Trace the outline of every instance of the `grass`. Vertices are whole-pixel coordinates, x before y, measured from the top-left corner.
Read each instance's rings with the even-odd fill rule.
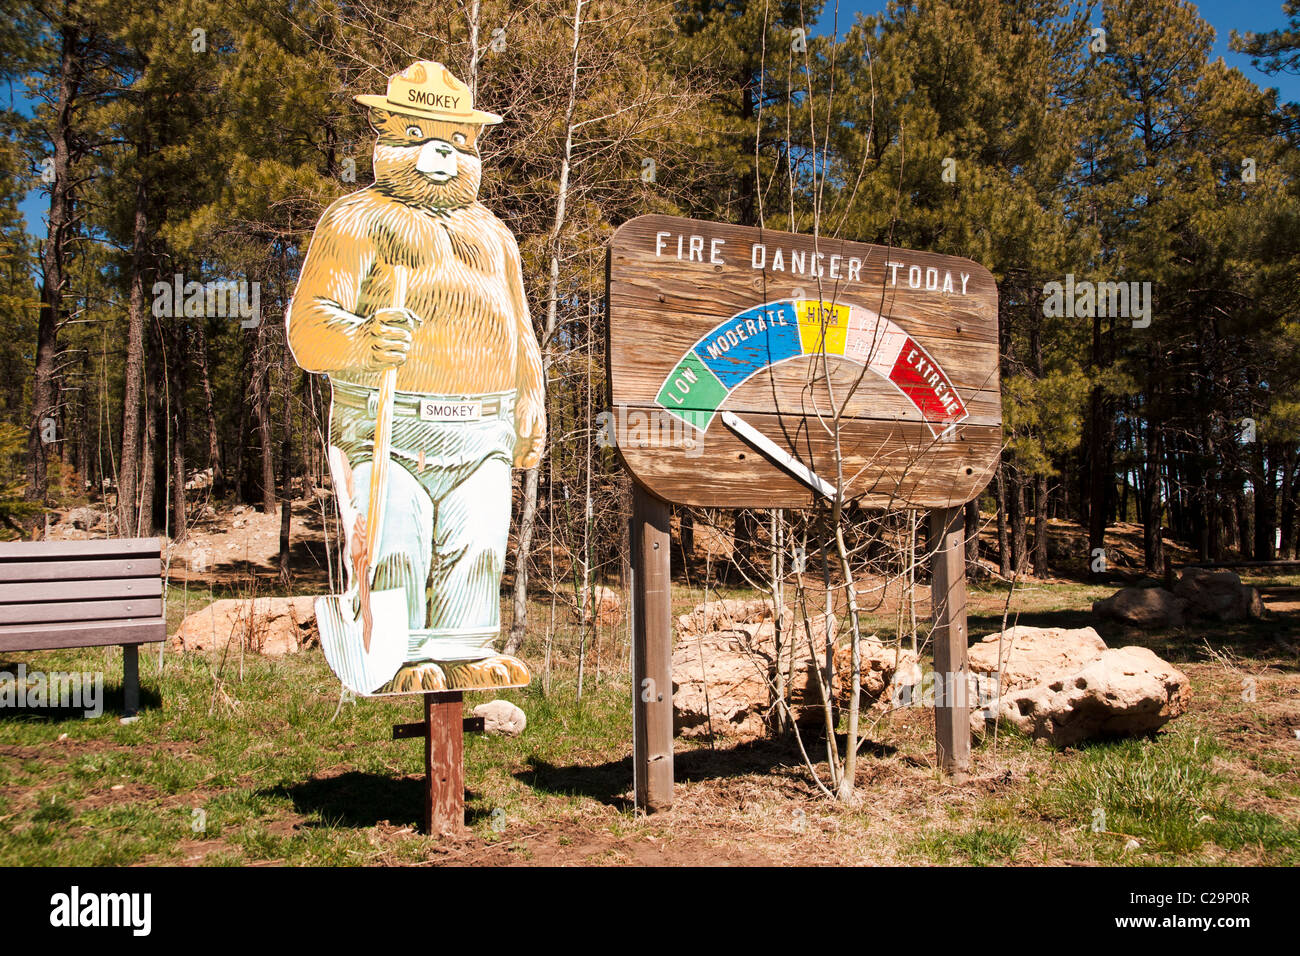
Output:
[[[1090,832],[1135,840],[1142,855],[1161,854],[1178,856],[1190,862],[1212,862],[1221,851],[1254,850],[1267,855],[1274,864],[1294,865],[1300,845],[1300,827],[1273,814],[1233,806],[1239,782],[1219,767],[1231,767],[1228,750],[1214,741],[1173,733],[1158,740],[1132,740],[1090,746],[1081,752],[1078,759],[1038,796],[1037,807],[1044,815],[1065,822],[1085,822]]]
[[[418,699],[400,698],[341,703],[337,684],[318,649],[277,661],[249,656],[242,662],[192,654],[166,654],[158,671],[156,649],[141,653],[145,706],[137,722],[123,726],[119,721],[121,650],[105,648],[11,655],[33,669],[103,671],[108,709],[98,720],[36,711],[0,716],[0,855],[10,863],[89,865],[196,861],[219,849],[215,862],[240,863],[276,860],[319,865],[412,859],[429,840],[407,833],[407,845],[378,848],[364,836],[367,829],[407,830],[419,822],[423,751],[418,741],[391,741],[391,725],[418,719]],[[501,819],[523,822],[538,811],[538,803],[568,802],[591,790],[627,789],[623,774],[612,770],[600,781],[565,769],[594,759],[619,761],[631,734],[627,680],[587,674],[585,699],[577,703],[568,678],[558,679],[547,696],[536,681],[528,690],[499,692],[526,708],[531,726],[522,738],[466,737],[466,765],[472,791],[467,807],[474,832],[487,839],[498,839]],[[467,710],[492,695],[467,693]]]
[[[943,865],[962,863],[978,866],[985,866],[1013,862],[1024,841],[1024,835],[1015,828],[1002,828],[978,825],[966,831],[942,830],[923,835],[910,844],[910,849],[919,857],[927,861]]]
[[[667,813],[642,818],[631,809],[631,724],[626,629],[605,630],[587,657],[583,700],[575,700],[577,635],[568,620],[556,635],[551,683],[499,694],[527,712],[529,727],[520,738],[466,738],[468,838],[450,843],[420,836],[422,749],[418,741],[392,741],[391,725],[418,719],[419,702],[411,697],[345,703],[319,649],[281,659],[172,653],[140,655],[145,707],[136,723],[119,723],[121,652],[115,647],[6,655],[0,669],[103,671],[109,710],[96,720],[65,713],[0,713],[0,858],[13,865],[248,864],[342,865],[441,862],[546,863],[925,863],[978,866],[1035,863],[1294,865],[1300,862],[1300,760],[1293,732],[1300,681],[1297,664],[1252,625],[1214,626],[1215,643],[1233,649],[1232,659],[1206,653],[1199,633],[1103,634],[1111,645],[1144,642],[1182,659],[1195,689],[1193,710],[1155,738],[1099,743],[1058,752],[1008,732],[977,746],[971,782],[956,787],[933,771],[932,716],[923,710],[901,711],[877,722],[858,779],[862,802],[850,808],[821,798],[790,741],[677,742],[677,805]],[[1021,622],[1082,619],[1101,587],[1048,583],[1014,595]],[[1000,627],[1004,588],[973,589],[971,633],[978,636]],[[1241,698],[1243,672],[1257,676],[1257,700]],[[699,598],[681,587],[673,595],[679,612]],[[524,654],[541,671],[539,639]],[[534,621],[546,622],[550,605],[537,604]],[[493,695],[467,694],[467,709]],[[204,600],[189,590],[191,612]]]

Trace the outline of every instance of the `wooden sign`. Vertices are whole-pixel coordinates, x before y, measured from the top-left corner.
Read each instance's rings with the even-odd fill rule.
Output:
[[[1001,445],[996,286],[991,272],[971,260],[861,243],[654,215],[630,220],[610,239],[607,288],[611,439],[637,482],[665,501],[696,506],[782,508],[809,507],[818,495],[832,498],[841,479],[846,499],[872,508],[949,508],[974,498],[992,477]],[[837,479],[837,446],[843,475]]]

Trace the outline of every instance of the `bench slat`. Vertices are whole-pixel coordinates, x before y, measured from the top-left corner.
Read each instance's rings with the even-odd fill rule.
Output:
[[[156,576],[138,578],[77,579],[43,582],[0,583],[0,623],[5,617],[5,604],[50,602],[76,600],[162,597],[162,579]]]
[[[96,539],[77,541],[62,541],[10,542],[0,543],[0,561],[44,562],[79,558],[96,559],[105,559],[147,556],[159,556],[161,552],[161,540],[156,538],[114,539]]]
[[[0,615],[0,633],[7,631],[11,625],[52,622],[134,620],[161,618],[163,605],[159,597],[122,600],[71,601],[6,605]]]
[[[35,582],[77,579],[132,578],[138,577],[160,576],[162,568],[161,557],[154,555],[150,557],[134,557],[105,560],[71,560],[40,562],[0,562],[0,582]]]
[[[0,653],[15,650],[38,650],[73,647],[136,644],[164,641],[166,637],[166,624],[160,619],[156,621],[132,621],[35,624],[16,629],[0,629]]]

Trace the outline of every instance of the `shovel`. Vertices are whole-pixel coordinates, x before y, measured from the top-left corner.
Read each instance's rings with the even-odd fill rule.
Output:
[[[405,661],[409,637],[409,616],[405,587],[371,591],[374,576],[373,561],[378,551],[385,512],[397,366],[384,369],[379,392],[364,539],[360,555],[354,555],[354,586],[344,594],[319,597],[314,604],[322,647],[333,671],[349,690],[367,696],[391,680]],[[404,308],[409,274],[408,267],[396,266],[395,272],[395,308]]]

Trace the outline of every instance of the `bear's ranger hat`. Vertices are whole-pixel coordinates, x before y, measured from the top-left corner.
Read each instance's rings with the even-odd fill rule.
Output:
[[[389,79],[386,95],[368,94],[357,95],[353,98],[364,105],[412,117],[485,125],[493,125],[502,122],[502,117],[494,113],[474,109],[471,92],[466,84],[453,75],[444,64],[431,61],[418,61],[399,73],[393,74]]]

